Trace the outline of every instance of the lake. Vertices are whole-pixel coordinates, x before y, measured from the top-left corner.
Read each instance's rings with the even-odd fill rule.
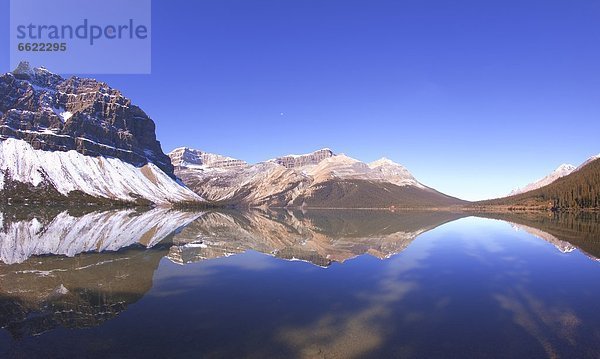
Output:
[[[537,213],[517,214],[471,214],[460,212],[405,212],[348,210],[183,212],[165,209],[92,212],[81,209],[4,208],[0,220],[0,358],[60,357],[111,358],[145,357],[354,358],[372,357],[443,358],[519,357],[524,358],[600,358],[600,219],[597,213],[565,214]]]

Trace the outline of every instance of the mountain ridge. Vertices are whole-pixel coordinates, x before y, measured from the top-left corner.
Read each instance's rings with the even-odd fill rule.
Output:
[[[201,160],[190,165],[176,166],[176,173],[186,185],[207,200],[234,205],[275,207],[324,206],[339,206],[353,208],[370,208],[440,206],[456,205],[465,202],[459,199],[445,195],[422,184],[414,178],[406,168],[388,159],[381,159],[368,164],[342,154],[337,154],[327,147],[306,154],[281,156],[258,163],[224,169],[200,165]],[[168,154],[176,163],[182,151],[178,149]],[[419,195],[428,199],[422,203],[418,202]],[[412,187],[411,191],[402,187]],[[216,154],[210,156],[222,156]]]
[[[93,79],[74,77],[66,79],[42,67],[34,68],[24,61],[13,71],[0,76],[0,195],[3,204],[24,197],[60,198],[91,203],[95,198],[141,204],[171,204],[179,202],[201,202],[205,197],[214,204],[277,207],[299,206],[355,208],[435,207],[460,206],[470,203],[444,194],[419,182],[405,167],[386,158],[367,163],[343,154],[337,154],[328,147],[304,154],[289,154],[253,164],[235,158],[184,147],[177,148],[166,156],[156,138],[154,122],[118,90],[103,82]],[[475,203],[520,203],[516,198],[535,197],[524,202],[555,208],[599,208],[595,172],[590,170],[600,157],[591,157],[578,167],[564,164],[545,177],[511,193],[505,200],[488,200]]]

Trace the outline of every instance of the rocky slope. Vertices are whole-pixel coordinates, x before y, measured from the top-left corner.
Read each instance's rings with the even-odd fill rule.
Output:
[[[163,153],[160,144],[156,139],[154,122],[138,107],[118,91],[99,81],[74,77],[65,79],[42,68],[32,68],[26,63],[21,63],[15,71],[0,76],[0,191],[3,198],[39,197],[40,191],[65,196],[73,192],[82,193],[89,197],[97,197],[131,202],[142,199],[157,203],[169,203],[181,201],[199,201],[199,197],[176,181],[170,158]]]
[[[342,154],[335,154],[329,149],[323,149],[304,155],[288,155],[251,165],[239,160],[189,149],[179,149],[168,154],[177,165],[176,173],[186,185],[207,200],[233,205],[282,207],[293,206],[360,208],[405,207],[431,207],[456,205],[463,202],[455,198],[445,195],[425,186],[416,180],[406,168],[385,158],[368,164]],[[219,159],[214,166],[201,158],[196,158],[185,154],[200,153],[207,158]],[[234,165],[222,166],[223,160]]]

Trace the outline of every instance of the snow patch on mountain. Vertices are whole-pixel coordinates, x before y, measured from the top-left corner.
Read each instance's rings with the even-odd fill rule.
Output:
[[[4,188],[7,176],[16,181],[37,186],[46,181],[62,194],[66,195],[70,192],[78,190],[95,197],[132,201],[140,196],[157,204],[166,204],[183,201],[202,201],[198,195],[175,181],[151,162],[140,168],[116,158],[86,156],[73,150],[64,152],[37,150],[25,141],[10,138],[0,142],[0,189]]]
[[[65,109],[61,107],[61,108],[52,107],[51,109],[62,121],[64,123],[73,116],[73,113],[69,112],[71,111],[66,111]]]

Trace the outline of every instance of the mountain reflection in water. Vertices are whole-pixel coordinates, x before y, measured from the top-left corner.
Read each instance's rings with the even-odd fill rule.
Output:
[[[350,266],[346,261],[366,254],[384,260],[408,249],[416,238],[435,228],[472,215],[461,212],[403,212],[346,210],[272,211],[221,211],[187,212],[157,208],[149,211],[119,210],[100,212],[41,210],[27,208],[23,210],[5,209],[0,218],[0,325],[11,337],[12,349],[0,350],[0,356],[21,356],[25,353],[32,354],[29,340],[43,340],[45,332],[59,335],[59,328],[94,328],[111,321],[153,291],[155,295],[148,298],[169,298],[174,293],[199,290],[202,278],[214,272],[214,282],[238,283],[224,272],[224,263],[251,260],[266,264],[255,252],[282,259],[304,261],[319,267],[329,267],[338,262],[332,273],[347,270],[352,271],[352,281],[345,275],[337,285],[343,285],[343,291],[358,290],[344,303],[330,297],[321,304],[334,308],[313,321],[298,322],[292,312],[274,321],[280,324],[273,343],[273,350],[226,351],[215,342],[210,350],[213,356],[232,355],[319,357],[337,356],[341,357],[391,355],[420,356],[418,349],[425,337],[413,339],[413,346],[391,346],[384,340],[385,334],[394,331],[387,319],[397,315],[394,306],[425,285],[424,277],[446,278],[434,292],[436,298],[431,309],[435,312],[445,308],[460,286],[446,287],[449,266],[437,273],[422,269],[439,263],[423,263],[434,249],[424,240],[420,246],[428,248],[393,260],[395,269],[379,273],[370,260],[360,259]],[[541,352],[550,357],[566,353],[567,344],[581,341],[580,329],[587,328],[591,337],[579,353],[584,357],[598,348],[597,342],[600,338],[598,327],[584,325],[585,318],[566,308],[547,306],[542,298],[529,291],[523,275],[513,279],[521,284],[489,294],[497,305],[514,318],[516,324],[538,342]],[[579,250],[593,261],[600,256],[600,222],[597,214],[513,214],[476,215],[506,222],[556,247],[555,253],[568,253]],[[309,301],[329,292],[300,292],[302,273],[278,259],[271,259],[280,276],[288,276],[297,288],[287,287],[288,291]],[[169,262],[180,265],[203,262],[203,274],[184,279]],[[494,252],[493,243],[480,239],[476,243],[485,246],[474,251],[471,241],[458,253],[480,257]],[[427,321],[424,312],[403,314],[404,325],[422,328],[417,323]],[[372,272],[377,280],[371,283],[357,271],[360,265]],[[233,296],[225,300],[239,311],[246,307]],[[210,331],[210,324],[222,326],[209,318],[197,331]],[[198,293],[198,303],[211,299],[211,292]],[[486,257],[486,261],[509,260],[509,255]],[[219,310],[206,302],[206,310],[215,315]],[[432,241],[442,250],[450,241]],[[355,301],[369,303],[365,308],[357,309]],[[243,295],[260,295],[249,288]],[[234,261],[228,256],[247,253]],[[314,273],[315,278],[326,278],[330,275]],[[302,310],[312,311],[301,306],[295,309],[300,316]],[[207,354],[208,349],[202,346],[200,353]],[[445,248],[448,254],[457,249]],[[164,283],[154,290],[155,283]],[[233,321],[232,316],[220,313]],[[441,316],[434,322],[440,325]]]

